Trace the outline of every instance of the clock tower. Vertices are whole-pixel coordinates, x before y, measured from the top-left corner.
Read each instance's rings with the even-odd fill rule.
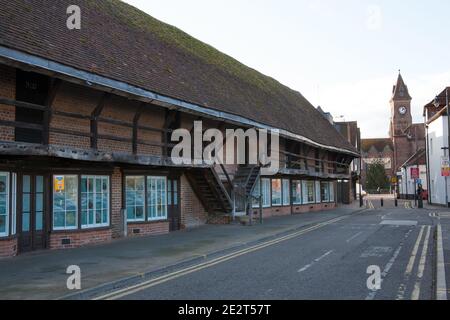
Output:
[[[401,74],[399,73],[396,85],[394,85],[390,102],[391,108],[391,114],[390,135],[394,148],[394,169],[396,173],[400,170],[400,166],[404,164],[409,158],[413,154],[417,151],[413,145],[414,140],[409,129],[413,126],[412,122],[411,103],[412,99],[409,93],[408,88],[403,79]]]
[[[406,131],[412,124],[411,103],[412,99],[409,93],[408,88],[405,83],[400,73],[399,74],[396,85],[394,85],[392,93],[392,97],[390,102],[391,108],[391,113],[390,136],[392,138],[406,136]]]

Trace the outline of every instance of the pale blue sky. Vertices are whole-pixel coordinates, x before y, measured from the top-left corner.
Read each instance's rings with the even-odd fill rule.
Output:
[[[260,71],[299,91],[314,105],[320,105],[336,117],[343,115],[346,120],[358,120],[364,137],[387,137],[390,113],[389,101],[392,88],[400,68],[413,98],[413,114],[416,121],[422,121],[422,107],[447,85],[450,85],[450,1],[440,0],[266,0],[125,0],[129,3],[165,22],[174,25],[197,38],[232,56],[243,63]]]

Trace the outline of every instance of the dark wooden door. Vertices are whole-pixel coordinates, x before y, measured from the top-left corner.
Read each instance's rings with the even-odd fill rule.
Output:
[[[46,248],[46,212],[46,195],[45,186],[46,178],[44,175],[32,174],[22,174],[19,179],[19,195],[18,200],[19,204],[18,219],[19,243],[19,251],[24,252],[42,249]]]
[[[181,212],[179,195],[180,187],[179,178],[168,178],[168,184],[167,188],[168,192],[168,217],[170,224],[170,231],[176,231],[181,229]]]

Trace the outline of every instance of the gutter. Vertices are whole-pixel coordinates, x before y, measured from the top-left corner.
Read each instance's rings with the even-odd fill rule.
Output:
[[[265,124],[237,115],[204,107],[191,103],[152,92],[124,82],[112,79],[81,70],[53,61],[40,57],[2,46],[0,46],[0,58],[31,66],[49,71],[58,75],[80,80],[90,86],[96,85],[109,90],[122,92],[133,96],[145,101],[155,102],[156,101],[165,105],[174,106],[192,113],[198,113],[210,116],[214,118],[225,119],[236,123],[267,130],[277,132],[282,136],[324,149],[350,155],[359,158],[360,154],[352,151],[336,147],[324,145],[316,142],[310,139],[283,129],[275,128]]]

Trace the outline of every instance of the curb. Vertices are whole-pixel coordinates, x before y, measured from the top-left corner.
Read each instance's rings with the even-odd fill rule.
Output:
[[[436,230],[437,236],[437,253],[436,257],[437,261],[436,266],[436,300],[442,300],[446,301],[447,299],[446,274],[445,276],[445,265],[443,249],[442,232],[442,228],[440,223],[439,223]]]
[[[97,296],[122,289],[142,282],[158,276],[168,274],[182,268],[191,266],[205,261],[212,258],[230,253],[266,242],[272,240],[279,238],[312,226],[316,224],[326,222],[327,220],[320,222],[316,222],[296,227],[271,235],[260,238],[259,239],[225,248],[210,252],[203,255],[194,257],[179,261],[167,266],[162,267],[129,277],[116,280],[88,289],[73,294],[69,294],[55,299],[57,300],[89,300]],[[368,210],[364,208],[342,215],[342,217],[355,215]]]

